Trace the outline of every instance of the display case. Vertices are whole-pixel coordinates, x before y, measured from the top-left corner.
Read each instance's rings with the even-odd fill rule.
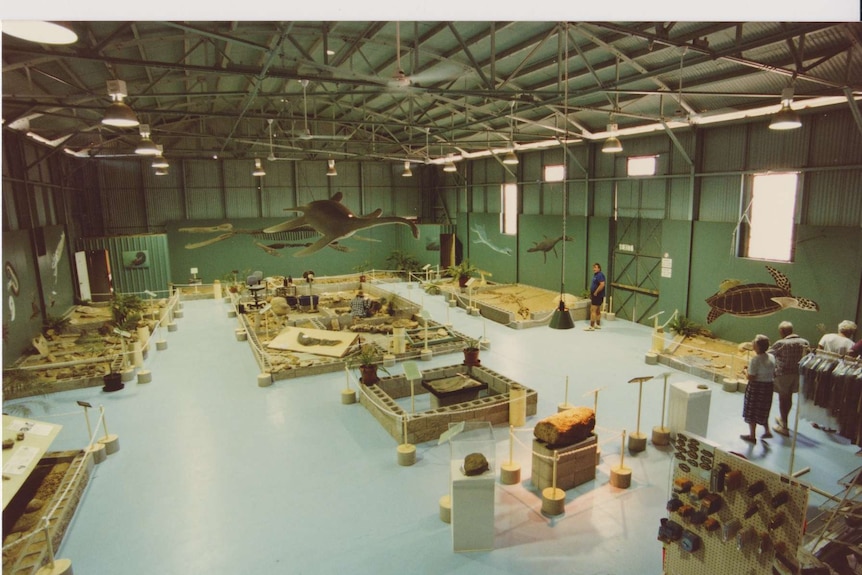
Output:
[[[450,478],[451,522],[454,551],[458,552],[488,550],[494,547],[494,512],[495,456],[496,447],[492,428],[489,422],[470,421],[450,425],[449,433],[450,453]],[[487,462],[486,468],[481,458]]]

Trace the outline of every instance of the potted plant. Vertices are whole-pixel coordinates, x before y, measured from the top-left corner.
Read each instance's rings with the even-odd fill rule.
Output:
[[[239,270],[233,270],[223,276],[224,283],[227,287],[228,292],[233,293],[238,293],[240,285],[239,278]]]
[[[406,275],[408,280],[410,279],[410,273],[418,271],[420,269],[419,260],[414,256],[405,251],[399,250],[395,250],[386,258],[386,262],[391,266],[391,268]]]
[[[357,368],[360,372],[360,380],[363,385],[371,385],[376,384],[379,380],[377,373],[379,369],[389,375],[388,370],[383,366],[375,363],[379,358],[379,354],[376,348],[371,344],[366,343],[361,345],[358,352],[352,359],[350,365]]]
[[[134,331],[142,317],[147,305],[141,298],[133,294],[123,294],[115,293],[111,302],[112,322],[115,327],[125,331]]]
[[[479,357],[480,351],[480,341],[476,338],[468,338],[465,340],[465,344],[463,350],[464,356],[464,360],[463,364],[467,366],[476,366],[480,365],[480,361]]]
[[[108,374],[103,375],[103,381],[104,385],[102,389],[105,392],[112,392],[124,389],[124,384],[122,381],[122,374],[111,369]]]
[[[449,266],[446,270],[447,275],[457,279],[460,287],[462,288],[466,286],[467,281],[471,278],[473,274],[478,272],[478,268],[470,263],[469,259],[466,258],[457,264]]]

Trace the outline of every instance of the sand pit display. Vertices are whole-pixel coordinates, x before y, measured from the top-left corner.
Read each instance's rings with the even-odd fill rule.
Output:
[[[739,344],[699,334],[694,336],[677,336],[659,356],[659,362],[678,370],[720,383],[726,379],[747,380],[744,370],[748,363],[753,353],[750,342]]]
[[[382,363],[386,354],[396,360],[419,357],[426,347],[435,355],[460,352],[469,338],[432,320],[427,322],[419,316],[420,307],[414,302],[383,290],[371,283],[361,283],[365,296],[375,303],[372,317],[353,318],[350,313],[350,303],[361,284],[315,278],[311,295],[318,296],[314,307],[300,306],[298,300],[281,316],[271,310],[240,308],[249,299],[245,296],[235,297],[232,304],[240,310],[238,316],[239,328],[248,339],[262,372],[271,373],[273,380],[278,380],[343,370],[345,366],[356,367],[359,347],[369,344],[378,351],[375,363]],[[279,296],[268,294],[264,302],[270,303]],[[310,288],[304,287],[306,295]]]
[[[103,385],[103,376],[123,369],[132,363],[135,344],[140,343],[143,355],[147,350],[147,343],[159,324],[166,325],[179,300],[178,295],[170,299],[150,299],[136,300],[136,310],[125,310],[110,303],[76,306],[62,318],[54,318],[44,326],[43,333],[33,339],[31,349],[3,373],[3,399],[12,399],[94,386]],[[115,330],[126,333],[127,337]],[[118,318],[123,320],[119,325]]]
[[[350,346],[356,341],[357,335],[351,332],[345,332],[315,329],[310,327],[292,327],[288,326],[267,344],[268,350],[276,350],[298,352],[303,352],[330,357],[343,357],[348,351]]]
[[[89,479],[93,464],[92,456],[80,451],[49,452],[44,456],[19,492],[3,511],[3,552],[2,573],[10,575],[31,575],[49,560],[43,517],[50,513],[50,526],[48,530],[54,551],[59,548]]]
[[[455,280],[434,282],[447,299],[455,297],[458,306],[464,308],[477,307],[481,316],[516,329],[548,325],[553,312],[558,308],[560,293],[545,289],[523,284],[495,284],[476,280],[482,285],[460,288]],[[589,300],[565,293],[566,302],[575,320],[587,320],[589,311]]]

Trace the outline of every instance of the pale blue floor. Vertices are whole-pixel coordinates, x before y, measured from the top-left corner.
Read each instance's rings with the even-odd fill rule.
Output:
[[[449,448],[434,441],[417,446],[417,464],[407,468],[397,465],[396,443],[361,405],[341,405],[345,372],[285,380],[263,388],[257,385],[258,368],[246,343],[235,340],[236,319],[228,319],[226,303],[214,300],[185,302],[178,332],[164,332],[169,349],[150,352],[145,364],[154,377],[150,384],[127,383],[124,390],[111,394],[94,387],[27,401],[35,418],[64,425],[52,450],[79,449],[86,444],[86,424],[77,399],[104,406],[110,433],[119,435],[121,450],[97,466],[58,556],[72,560],[75,573],[136,575],[343,574],[387,574],[404,573],[638,575],[661,573],[661,547],[655,536],[669,493],[671,450],[652,446],[624,461],[634,471],[631,489],[621,491],[608,485],[609,468],[619,463],[621,429],[635,430],[638,387],[627,380],[668,370],[643,362],[651,338],[649,328],[619,320],[605,323],[602,332],[583,332],[584,321],[568,332],[541,328],[514,330],[455,309],[448,312],[456,331],[489,339],[492,347],[482,352],[482,364],[539,391],[538,412],[518,435],[514,459],[522,465],[522,483],[512,486],[496,485],[495,550],[481,553],[453,553],[450,527],[438,518],[438,498],[448,492]],[[594,481],[567,492],[566,514],[552,519],[541,515],[541,495],[530,485],[530,428],[565,401],[565,377],[569,377],[568,403],[593,407],[592,389],[599,388],[598,429],[603,458]],[[786,473],[790,456],[790,441],[777,435],[767,450],[761,443],[753,448],[738,438],[747,429],[741,418],[742,396],[712,384],[708,438],[726,449],[738,451],[768,468]],[[862,463],[846,440],[813,429],[803,421],[794,469],[813,469],[801,479],[829,492],[838,492],[836,480]],[[641,431],[647,434],[660,422],[662,380],[645,383]],[[445,323],[448,309],[442,297],[423,297],[434,319]],[[497,427],[497,466],[508,460],[508,428]],[[418,362],[420,369],[462,362],[460,353]],[[420,291],[400,285],[389,288],[420,301]],[[697,379],[677,371],[669,382]]]

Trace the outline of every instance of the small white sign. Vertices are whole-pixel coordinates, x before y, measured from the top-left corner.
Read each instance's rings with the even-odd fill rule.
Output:
[[[667,257],[667,254],[664,255],[666,256],[661,259],[661,277],[665,277],[668,278],[672,277],[672,258]]]
[[[3,473],[11,475],[20,475],[24,473],[28,467],[39,454],[39,449],[31,446],[21,446],[16,450],[12,456],[3,467]]]

